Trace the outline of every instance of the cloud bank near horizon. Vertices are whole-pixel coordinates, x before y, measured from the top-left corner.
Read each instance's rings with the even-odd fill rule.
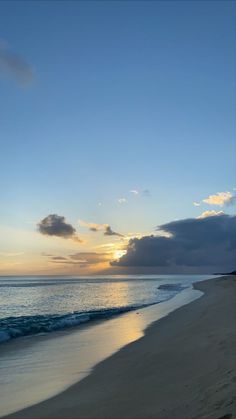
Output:
[[[212,267],[212,269],[228,270],[235,269],[236,259],[236,216],[231,216],[224,214],[215,215],[194,219],[184,219],[168,223],[160,226],[157,230],[162,230],[169,234],[169,237],[164,237],[152,235],[139,238],[134,238],[129,241],[127,248],[127,253],[121,257],[118,261],[111,261],[111,266],[128,267],[167,267],[171,269],[175,267],[193,267],[195,268]]]
[[[91,267],[93,265],[98,265],[105,262],[109,262],[110,258],[110,254],[105,252],[101,253],[95,252],[77,252],[79,253],[72,254],[65,257],[60,256],[56,256],[50,255],[49,260],[53,263],[65,265],[77,266],[81,268]]]

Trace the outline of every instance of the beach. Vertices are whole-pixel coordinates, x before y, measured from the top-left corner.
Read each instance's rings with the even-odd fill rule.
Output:
[[[202,297],[178,309],[151,325],[140,339],[128,345],[96,366],[90,375],[60,394],[36,405],[7,416],[10,419],[76,419],[114,419],[122,418],[133,419],[226,419],[235,418],[236,412],[236,358],[235,354],[236,340],[236,276],[227,276],[197,283],[193,287],[205,293]]]

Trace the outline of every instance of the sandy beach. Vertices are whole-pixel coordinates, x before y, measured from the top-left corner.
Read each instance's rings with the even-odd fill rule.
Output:
[[[194,286],[205,293],[203,297],[176,310],[147,329],[144,337],[128,345],[114,355],[97,365],[91,374],[83,380],[57,396],[14,414],[8,415],[7,418],[16,419],[108,419],[128,418],[137,419],[228,419],[236,417],[236,358],[235,354],[236,340],[236,276],[228,276],[198,283]]]

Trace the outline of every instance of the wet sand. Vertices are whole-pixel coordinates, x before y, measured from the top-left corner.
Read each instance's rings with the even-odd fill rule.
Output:
[[[83,419],[149,419],[227,419],[236,418],[236,276],[231,276],[198,283],[194,287],[204,292],[204,297],[178,309],[149,327],[145,332],[145,336],[129,345],[96,366],[90,375],[59,395],[24,410],[7,416],[10,419]]]

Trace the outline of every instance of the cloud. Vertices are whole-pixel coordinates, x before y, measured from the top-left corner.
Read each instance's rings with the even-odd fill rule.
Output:
[[[102,263],[107,262],[109,261],[111,257],[109,253],[86,252],[79,252],[74,254],[73,254],[66,257],[56,256],[54,256],[50,258],[51,262],[59,264],[79,265],[79,267],[87,267],[91,265],[94,265]]]
[[[145,189],[142,191],[142,195],[145,197],[150,197],[151,195],[150,190],[149,189]]]
[[[227,271],[235,268],[236,258],[236,216],[220,215],[197,219],[185,219],[168,223],[158,227],[170,234],[170,237],[160,237],[153,235],[136,238],[130,240],[127,247],[127,253],[118,260],[110,263],[114,266],[133,267],[154,267],[165,268],[168,272],[175,272],[179,266],[184,271],[191,268],[194,272],[205,271],[211,272]]]
[[[72,239],[76,241],[80,241],[76,234],[76,230],[71,224],[67,223],[64,216],[60,216],[56,214],[50,214],[38,223],[38,229],[41,234],[49,236],[55,236],[60,237],[66,239]]]
[[[212,216],[217,216],[224,215],[224,212],[223,211],[207,210],[209,211],[205,211],[197,217],[196,217],[197,219],[206,218]]]
[[[32,68],[24,59],[24,58],[10,50],[6,42],[0,40],[0,74],[2,73],[15,79],[20,85],[25,86],[31,83],[33,79],[33,72]]]
[[[197,202],[193,202],[193,205],[197,207],[201,205],[201,203]]]
[[[128,191],[132,194],[136,196],[140,195],[141,196],[146,197],[150,197],[151,195],[150,191],[149,189],[145,189],[141,191],[135,190],[137,189],[131,189],[133,190]],[[117,200],[119,204],[123,204],[127,202],[127,199],[124,197],[122,197],[118,199]]]
[[[104,229],[104,224],[100,224],[87,222],[82,220],[79,220],[79,224],[83,227],[85,227],[90,228],[88,229],[94,232],[97,232]]]
[[[24,252],[0,252],[0,257],[15,257],[24,255]]]
[[[89,265],[101,263],[109,260],[110,259],[110,255],[107,253],[87,252],[79,252],[77,253],[69,256],[73,260],[80,261],[78,262],[83,263]]]
[[[63,261],[67,260],[67,258],[59,256],[52,256],[51,259],[54,260],[59,261]]]
[[[97,232],[103,230],[104,230],[104,235],[107,236],[116,236],[123,237],[123,235],[113,231],[111,228],[111,226],[107,224],[102,224],[92,223],[80,220],[79,219],[79,223],[82,227],[86,227],[90,229],[90,231]]]
[[[211,195],[204,199],[203,198],[203,202],[208,204],[211,205],[215,205],[220,206],[232,204],[235,198],[231,192],[227,191],[228,192],[218,192],[214,195]]]
[[[107,226],[106,224],[105,229],[104,235],[109,236],[116,236],[123,237],[123,235],[112,230],[110,226],[108,224]]]

